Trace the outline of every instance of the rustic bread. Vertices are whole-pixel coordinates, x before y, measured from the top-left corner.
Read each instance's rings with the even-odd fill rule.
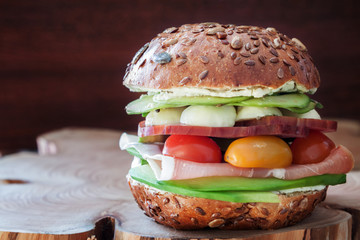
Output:
[[[320,83],[320,76],[305,46],[296,38],[291,39],[273,28],[266,28],[248,26],[223,25],[216,23],[201,23],[199,24],[189,24],[178,27],[173,27],[165,30],[139,50],[128,67],[124,79],[124,85],[134,91],[174,91],[178,89],[188,89],[199,93],[205,89],[214,96],[216,92],[232,92],[231,96],[252,95],[252,90],[270,90],[266,93],[299,91],[314,93]]]
[[[157,222],[177,229],[181,229],[185,230],[206,228],[208,227],[234,230],[237,229],[275,229],[295,224],[311,214],[317,204],[325,199],[327,187],[320,191],[299,192],[285,195],[286,194],[279,195],[280,203],[237,203],[191,197],[176,194],[159,190],[128,177],[128,182],[133,195],[138,204],[145,214],[152,218]]]

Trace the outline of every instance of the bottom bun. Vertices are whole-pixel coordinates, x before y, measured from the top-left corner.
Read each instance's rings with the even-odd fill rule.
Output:
[[[280,203],[265,203],[261,202],[253,203],[238,203],[185,196],[159,190],[137,181],[128,176],[128,182],[133,195],[140,208],[144,211],[146,215],[152,218],[158,223],[178,229],[186,230],[207,228],[207,227],[233,230],[248,229],[275,229],[295,224],[311,214],[317,204],[325,199],[327,188],[319,191],[296,192],[289,194],[279,194]]]

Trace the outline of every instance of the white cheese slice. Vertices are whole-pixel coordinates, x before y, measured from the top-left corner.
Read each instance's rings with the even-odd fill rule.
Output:
[[[206,106],[195,105],[187,107],[181,114],[180,122],[183,124],[195,126],[220,127],[233,127],[235,124],[236,112],[235,107],[226,105],[222,106]]]
[[[145,123],[146,126],[158,125],[173,124],[179,124],[180,122],[180,118],[182,113],[185,108],[181,107],[177,108],[167,108],[155,110],[152,111],[146,116]]]
[[[258,119],[265,116],[282,116],[282,115],[281,111],[277,108],[273,107],[259,107],[249,106],[246,106],[242,107],[238,107],[237,112],[236,121],[252,119]]]

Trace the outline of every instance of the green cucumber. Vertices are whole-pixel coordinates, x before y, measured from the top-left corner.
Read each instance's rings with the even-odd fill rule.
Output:
[[[323,108],[322,104],[318,102],[316,102],[312,100],[308,105],[309,106],[307,106],[303,108],[298,108],[296,107],[284,108],[292,112],[300,114],[306,113],[315,108],[321,108],[319,109]]]
[[[157,189],[170,192],[181,195],[187,196],[218,200],[232,202],[246,203],[247,202],[265,202],[276,203],[280,201],[277,194],[271,192],[255,191],[221,191],[205,192],[183,188],[175,186],[164,184],[156,179],[149,165],[144,165],[130,169],[129,174],[131,178],[135,180],[146,184]]]
[[[138,99],[131,102],[125,107],[128,114],[141,114],[145,117],[149,111],[158,109],[174,107],[182,107],[190,105],[220,105],[224,104],[236,106],[247,106],[270,107],[275,107],[284,108],[297,113],[304,113],[312,110],[315,106],[319,107],[320,105],[314,101],[311,101],[307,95],[298,93],[292,93],[288,94],[267,96],[261,98],[243,97],[233,97],[229,98],[205,96],[197,97],[185,97],[171,98],[167,100],[162,100],[154,99],[154,95],[143,95]]]
[[[252,97],[247,97],[243,96],[227,98],[219,97],[203,96],[200,96],[196,97],[189,97],[171,98],[165,101],[166,100],[155,100],[156,102],[163,103],[178,105],[218,105],[227,104],[231,105],[233,103],[242,102],[242,101],[250,99]]]
[[[252,97],[243,97],[245,96],[229,98],[215,97],[206,96],[200,97],[187,97],[171,98],[167,100],[154,100],[154,95],[143,95],[138,99],[131,102],[126,106],[126,110],[128,114],[145,114],[153,110],[158,109],[173,107],[181,107],[191,105],[209,105],[230,104],[236,102],[240,102],[248,99]]]
[[[303,108],[308,106],[310,102],[310,98],[307,95],[298,93],[291,93],[293,94],[276,95],[272,96],[268,96],[260,98],[254,98],[237,103],[232,104],[232,105],[239,106],[247,106],[268,107],[272,107],[287,108],[285,109],[292,108]]]
[[[176,107],[180,107],[185,106],[190,104],[184,104],[180,105],[174,104],[161,103],[153,101],[153,95],[142,95],[140,98],[133,101],[128,104],[125,109],[126,109],[127,114],[131,115],[134,114],[143,114],[143,115],[153,110],[165,108]]]

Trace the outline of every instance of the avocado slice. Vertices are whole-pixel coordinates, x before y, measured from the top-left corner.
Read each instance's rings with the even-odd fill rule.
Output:
[[[224,176],[196,178],[183,180],[156,181],[160,185],[164,185],[205,192],[214,191],[276,191],[285,189],[322,185],[334,185],[341,184],[346,182],[346,174],[325,174],[323,175],[314,176],[292,180],[286,180],[274,178],[256,178],[234,177],[228,177]],[[142,169],[130,170],[135,172],[139,177],[153,174],[151,169]],[[147,161],[143,159],[140,153],[134,148],[128,148],[127,151],[132,155],[140,158],[145,165]]]
[[[183,180],[174,180],[161,182],[160,184],[166,184],[183,188],[207,192],[208,191],[276,191],[280,190],[287,189],[320,185],[332,185],[341,184],[346,182],[346,174],[324,174],[326,175],[313,176],[300,179],[292,180],[285,180],[274,178],[256,178],[234,177],[208,177],[191,179]]]
[[[277,194],[271,192],[257,191],[212,191],[204,192],[170,185],[161,183],[160,181],[157,181],[149,165],[144,165],[130,169],[129,174],[134,180],[144,183],[152,187],[156,188],[160,190],[171,192],[177,194],[187,196],[218,200],[232,202],[246,203],[247,202],[265,202],[276,203],[280,201]]]

